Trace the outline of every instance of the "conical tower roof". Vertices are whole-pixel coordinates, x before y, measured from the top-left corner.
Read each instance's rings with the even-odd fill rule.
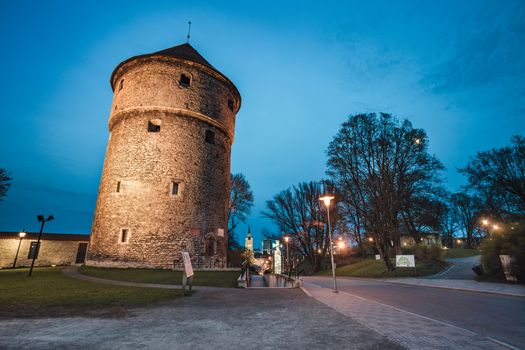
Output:
[[[114,70],[111,76],[110,83],[112,88],[114,89],[114,77],[119,68],[125,64],[133,60],[151,57],[168,57],[175,58],[192,61],[202,65],[214,71],[219,74],[223,77],[236,89],[235,85],[223,74],[209,63],[199,52],[188,43],[178,45],[170,48],[155,52],[152,53],[134,56],[120,63]],[[237,94],[240,96],[237,90]]]
[[[218,70],[212,66],[207,60],[205,60],[203,56],[188,43],[184,43],[186,44],[179,45],[163,50],[149,54],[152,56],[165,56],[179,58],[188,60],[196,62],[206,66],[216,71]]]

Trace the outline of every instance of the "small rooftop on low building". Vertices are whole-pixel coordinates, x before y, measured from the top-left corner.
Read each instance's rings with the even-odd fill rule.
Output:
[[[88,242],[90,238],[90,234],[79,234],[57,233],[49,233],[43,232],[41,240],[48,240],[71,241],[84,241]],[[0,239],[19,239],[19,232],[0,232]],[[27,239],[34,240],[38,239],[39,232],[26,232],[25,238],[24,236],[23,239]]]

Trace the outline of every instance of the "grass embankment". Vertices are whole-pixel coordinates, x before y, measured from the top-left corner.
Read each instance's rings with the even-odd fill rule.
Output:
[[[438,273],[444,269],[448,264],[444,262],[416,262],[416,270],[413,268],[397,268],[391,272],[387,271],[384,261],[380,260],[366,259],[359,262],[352,264],[339,267],[336,270],[336,275],[346,277],[359,277],[380,278],[403,277],[407,277],[426,276]],[[318,273],[317,275],[322,275],[327,276],[331,275],[331,270],[326,270]]]
[[[132,287],[115,286],[82,281],[66,277],[62,275],[59,267],[54,268],[37,268],[33,270],[32,276],[28,278],[28,269],[0,270],[0,317],[60,316],[65,315],[87,315],[85,314],[116,316],[125,314],[127,308],[141,306],[151,303],[173,299],[183,295],[182,290],[136,288]]]
[[[83,266],[79,269],[80,273],[91,276],[108,279],[123,281],[127,281],[145,283],[168,284],[182,284],[182,271],[177,271],[158,269],[148,269],[130,268],[126,269],[110,268],[103,268]],[[211,286],[228,288],[237,286],[237,279],[241,271],[194,271],[193,285],[200,286]]]
[[[452,248],[444,250],[444,255],[442,256],[446,259],[453,258],[462,258],[474,256],[481,255],[480,251],[476,249],[456,248]]]

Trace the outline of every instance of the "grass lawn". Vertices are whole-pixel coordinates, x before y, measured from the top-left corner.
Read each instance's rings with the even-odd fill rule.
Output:
[[[28,269],[0,270],[0,317],[60,316],[65,315],[84,315],[88,314],[116,316],[125,314],[128,307],[143,306],[150,303],[173,299],[183,295],[181,290],[135,288],[133,287],[114,286],[77,280],[63,276],[58,266],[54,268],[35,268],[31,277],[28,277]]]
[[[451,248],[449,249],[444,250],[444,258],[448,259],[449,258],[461,258],[479,255],[482,253],[478,250],[476,249],[452,248]]]
[[[176,271],[161,269],[149,269],[129,268],[125,269],[111,268],[103,268],[86,266],[82,266],[79,270],[80,273],[91,276],[122,281],[128,281],[146,283],[169,284],[182,284],[182,271]],[[240,275],[240,271],[194,271],[193,285],[200,286],[207,286],[224,287],[228,288],[237,286],[237,279]]]
[[[366,259],[359,262],[352,264],[339,267],[336,270],[336,276],[353,277],[365,277],[378,278],[401,277],[409,277],[433,275],[444,269],[448,264],[444,262],[416,262],[416,271],[412,268],[397,268],[391,272],[387,272],[384,261],[380,260]],[[331,270],[326,270],[318,273],[317,275],[331,276]]]

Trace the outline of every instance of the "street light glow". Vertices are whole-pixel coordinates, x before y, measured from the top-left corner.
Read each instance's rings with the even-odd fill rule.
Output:
[[[487,219],[483,219],[482,222],[483,225],[486,226],[490,223],[489,222]]]
[[[26,232],[22,231],[20,233],[19,231],[19,236],[20,238],[24,238],[26,236]]]
[[[318,198],[324,203],[327,208],[329,207],[331,200],[335,198],[334,196],[326,195],[325,196]]]
[[[373,242],[373,238],[371,237],[369,237],[368,240],[369,242]]]
[[[495,224],[492,226],[494,230],[498,230],[500,227],[497,225]]]

